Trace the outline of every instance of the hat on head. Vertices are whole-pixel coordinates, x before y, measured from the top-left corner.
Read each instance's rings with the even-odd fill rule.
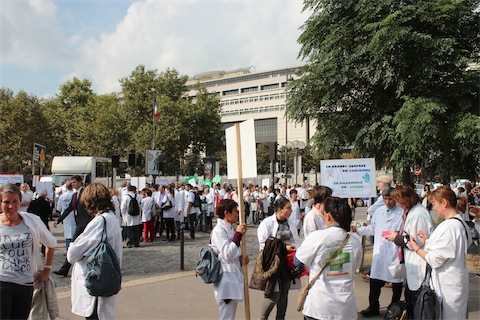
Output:
[[[392,183],[392,179],[391,177],[386,175],[383,175],[378,177],[377,178],[376,180],[378,184],[378,182],[382,182],[390,185]]]

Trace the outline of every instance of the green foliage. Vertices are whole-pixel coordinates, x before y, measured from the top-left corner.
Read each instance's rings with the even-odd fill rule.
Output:
[[[186,170],[192,174],[201,172],[203,167],[201,158],[205,153],[211,154],[223,150],[220,114],[221,109],[218,96],[208,93],[204,87],[198,87],[197,100],[193,102],[185,98],[187,76],[182,76],[173,68],[160,73],[155,70],[147,70],[140,64],[128,77],[121,79],[123,97],[116,94],[96,95],[91,88],[92,84],[89,80],[75,78],[60,85],[58,95],[54,98],[41,101],[20,91],[15,97],[10,89],[0,88],[0,112],[6,116],[0,127],[0,162],[3,170],[24,171],[28,166],[32,156],[33,141],[47,146],[47,159],[49,163],[54,155],[86,155],[106,157],[118,155],[125,159],[128,153],[135,152],[144,155],[146,150],[153,147],[164,151],[164,174],[174,174],[180,170],[180,162],[186,164]],[[154,95],[157,100],[160,118],[154,119]],[[143,165],[136,168],[135,174],[143,174]],[[180,160],[186,156],[185,162]]]
[[[34,141],[35,142],[46,146],[50,132],[46,126],[47,120],[40,107],[40,102],[35,96],[29,95],[24,91],[20,91],[14,96],[12,91],[3,87],[0,91],[0,113],[3,117],[0,127],[0,162],[3,166],[3,170],[17,171],[23,173],[30,173]]]
[[[383,166],[399,170],[412,167],[435,166],[436,170],[446,172],[443,166],[452,165],[446,157],[456,157],[454,138],[463,114],[478,114],[480,77],[478,70],[469,70],[466,65],[478,58],[480,51],[479,12],[473,10],[478,7],[479,1],[442,0],[438,1],[361,1],[306,0],[304,9],[312,9],[313,13],[303,26],[303,32],[299,39],[302,46],[299,56],[308,60],[303,77],[292,82],[287,114],[293,121],[316,120],[318,125],[317,132],[313,140],[319,152],[328,157],[336,157],[335,150],[352,144],[362,156],[375,157],[378,166]],[[457,170],[470,171],[471,161],[462,161],[471,158],[472,150],[464,149],[462,155],[454,165]]]

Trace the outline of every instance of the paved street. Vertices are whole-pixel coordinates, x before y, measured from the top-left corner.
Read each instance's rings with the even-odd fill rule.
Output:
[[[208,244],[208,234],[199,231],[195,241],[185,240],[185,271],[180,271],[180,241],[171,243],[160,241],[134,249],[125,249],[122,269],[124,273],[123,287],[117,298],[117,319],[218,319],[218,309],[213,294],[213,286],[204,284],[199,278],[195,278],[193,271],[197,261],[200,248]],[[57,285],[57,291],[60,310],[60,319],[84,319],[70,313],[70,296],[69,279],[53,275]],[[470,319],[480,319],[480,281],[471,271],[470,278],[470,291],[469,312]],[[355,281],[355,294],[357,299],[358,311],[365,309],[368,305],[369,284],[357,275]],[[247,250],[251,260],[248,269],[251,274],[258,247],[255,226],[250,226],[247,235]],[[258,319],[263,292],[249,289],[250,301],[250,313],[251,319]],[[289,305],[287,313],[287,319],[301,319],[302,315],[295,310],[298,290],[291,290],[289,296]],[[373,319],[382,319],[391,298],[391,289],[384,289],[381,298],[381,317]],[[64,258],[64,243],[59,240],[59,247],[55,256],[54,270],[59,267]],[[245,319],[245,309],[244,304],[239,304],[237,312],[237,319]],[[365,208],[358,208],[356,218],[361,224],[365,218]],[[52,229],[56,236],[61,237],[61,228]],[[371,247],[367,246],[366,262]],[[307,278],[302,278],[303,284]]]

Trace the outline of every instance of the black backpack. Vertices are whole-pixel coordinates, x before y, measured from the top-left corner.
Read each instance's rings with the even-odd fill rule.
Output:
[[[197,208],[201,206],[201,201],[200,197],[197,192],[192,191],[190,192],[193,192],[194,196],[195,196],[194,201],[192,205],[193,207],[197,207]]]
[[[405,302],[401,301],[397,301],[390,304],[387,309],[387,312],[384,317],[384,320],[402,320],[406,319],[407,307]]]
[[[85,285],[88,293],[92,296],[108,297],[117,294],[121,288],[122,278],[120,266],[118,258],[108,241],[107,232],[106,219],[102,216],[104,224],[101,241],[87,259]]]
[[[140,214],[140,210],[138,202],[135,195],[135,197],[128,195],[131,199],[129,203],[128,210],[128,214],[132,216],[137,216]]]

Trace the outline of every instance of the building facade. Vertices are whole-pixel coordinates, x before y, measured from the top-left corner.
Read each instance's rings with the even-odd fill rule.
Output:
[[[285,112],[287,102],[286,93],[287,83],[299,77],[302,66],[259,72],[251,72],[250,68],[240,69],[232,71],[215,71],[199,74],[187,81],[188,96],[192,97],[195,102],[196,94],[194,87],[197,84],[205,85],[209,92],[214,92],[218,95],[222,107],[221,120],[225,129],[237,123],[253,118],[255,122],[255,143],[270,142],[276,142],[280,148],[287,143],[289,147],[297,145],[307,145],[315,127],[312,123],[295,123],[291,121],[286,121]]]

